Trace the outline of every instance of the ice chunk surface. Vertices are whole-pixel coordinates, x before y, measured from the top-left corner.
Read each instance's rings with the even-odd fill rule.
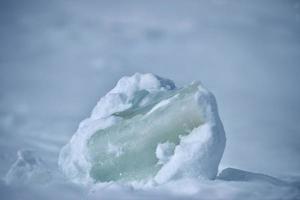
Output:
[[[217,106],[214,96],[199,83],[195,82],[178,89],[171,80],[165,79],[152,74],[141,74],[137,73],[130,77],[123,77],[112,90],[99,101],[94,109],[90,118],[83,121],[69,143],[60,151],[59,164],[66,175],[76,182],[82,183],[97,182],[119,181],[123,182],[149,180],[153,180],[158,183],[163,183],[173,179],[192,177],[197,177],[205,179],[215,179],[219,163],[225,147],[225,135],[223,127],[218,115]]]

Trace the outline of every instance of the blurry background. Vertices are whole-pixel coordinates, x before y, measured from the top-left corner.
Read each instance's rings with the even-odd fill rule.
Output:
[[[178,1],[174,0],[152,1],[72,1],[68,0],[38,1],[29,0],[25,1],[8,0],[0,2],[0,176],[2,177],[16,158],[16,151],[21,148],[29,148],[37,151],[52,168],[56,168],[58,152],[76,130],[80,121],[88,116],[100,97],[112,88],[118,79],[125,75],[131,75],[135,72],[149,72],[172,79],[180,86],[187,84],[194,80],[199,80],[214,93],[217,99],[220,113],[227,135],[227,145],[221,167],[232,166],[247,170],[267,173],[271,175],[286,174],[300,175],[300,92],[299,88],[300,66],[300,1],[294,0],[212,0]]]

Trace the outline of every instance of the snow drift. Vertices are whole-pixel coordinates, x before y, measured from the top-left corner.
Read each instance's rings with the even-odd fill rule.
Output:
[[[219,163],[222,157],[226,141],[223,127],[218,115],[217,105],[214,96],[198,82],[194,82],[182,88],[177,88],[172,81],[152,74],[141,74],[137,73],[130,77],[124,77],[119,80],[116,86],[103,97],[97,104],[90,117],[82,122],[68,144],[61,150],[59,158],[59,165],[68,178],[76,182],[85,184],[96,182],[105,182],[116,181],[120,182],[141,181],[147,181],[151,180],[158,184],[167,182],[171,180],[185,178],[214,179],[217,175]]]
[[[290,185],[286,182],[274,177],[268,175],[246,171],[240,169],[230,168],[226,168],[225,170],[224,168],[218,176],[217,179],[227,181],[231,181],[250,182],[262,182],[280,186],[286,186]]]
[[[28,150],[19,150],[17,153],[17,159],[10,168],[5,177],[4,180],[7,184],[21,185],[30,184],[43,184],[50,180],[51,178],[51,173],[44,162],[34,151]]]

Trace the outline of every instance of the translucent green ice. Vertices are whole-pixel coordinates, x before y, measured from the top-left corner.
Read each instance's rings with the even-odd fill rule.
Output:
[[[153,177],[162,166],[158,164],[158,159],[155,152],[158,144],[168,142],[178,145],[180,140],[180,136],[186,135],[202,123],[201,116],[201,111],[195,99],[195,95],[198,89],[196,83],[175,92],[173,91],[167,93],[152,105],[135,109],[130,109],[114,115],[121,116],[124,120],[108,128],[96,132],[88,141],[88,151],[91,159],[92,167],[90,174],[96,181],[137,180]]]

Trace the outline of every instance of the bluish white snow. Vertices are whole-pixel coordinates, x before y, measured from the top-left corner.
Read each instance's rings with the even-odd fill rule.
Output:
[[[8,198],[15,199],[21,198],[36,199],[41,198],[46,193],[52,192],[48,199],[58,198],[71,199],[118,199],[122,198],[131,199],[254,199],[296,199],[300,194],[298,178],[294,181],[289,179],[284,180],[267,175],[233,168],[219,169],[219,163],[222,157],[226,142],[224,129],[218,114],[216,101],[213,95],[198,82],[193,82],[185,87],[178,87],[171,81],[152,74],[136,74],[121,78],[115,87],[97,103],[90,117],[82,122],[76,132],[60,153],[59,164],[62,172],[50,170],[50,168],[36,152],[29,150],[22,150],[18,152],[18,157],[7,173],[4,180],[0,182],[1,194]]]
[[[243,1],[227,0],[187,1],[175,0],[153,1],[140,0],[126,1],[78,1],[64,0],[38,1],[34,0],[20,1],[0,1],[0,187],[0,199],[10,200],[25,199],[68,199],[72,200],[93,199],[213,199],[300,199],[300,162],[299,158],[300,136],[300,95],[298,91],[300,68],[300,3],[296,0],[259,0]],[[140,127],[144,127],[147,120],[156,122],[146,132],[151,133],[163,124],[157,116],[166,111],[179,111],[171,106],[180,101],[179,95],[164,96],[151,96],[159,86],[164,88],[162,94],[190,87],[194,80],[200,80],[217,97],[218,111],[226,132],[226,147],[216,177],[212,180],[198,169],[193,174],[201,174],[197,178],[183,170],[185,155],[190,152],[198,152],[199,145],[190,143],[199,138],[197,133],[192,138],[193,124],[185,129],[176,123],[184,133],[174,141],[142,138],[146,145],[140,145],[141,150],[151,143],[149,151],[138,152],[137,160],[147,159],[146,155],[151,154],[151,173],[141,170],[139,178],[120,178],[116,175],[114,181],[105,182],[101,173],[95,178],[87,173],[97,163],[108,154],[115,162],[127,156],[132,157],[132,151],[117,142],[101,138],[101,133],[112,133],[113,137],[134,144],[140,143],[127,137],[121,138],[116,133],[117,128],[122,128],[122,133],[127,133],[133,128],[132,135],[136,136]],[[127,85],[124,81],[119,88],[107,95],[121,77],[132,76],[136,72],[145,73],[149,72],[175,80],[176,86],[169,80],[160,86],[161,79],[157,81],[158,76],[147,75],[147,81],[134,81]],[[74,146],[60,155],[66,167],[58,167],[59,153],[64,145]],[[201,126],[201,133],[206,132],[212,125],[208,123]],[[100,146],[86,145],[84,141],[91,141],[92,137]],[[144,123],[137,123],[137,113],[142,113]],[[196,117],[198,109],[184,110]],[[135,98],[130,100],[120,93],[132,94]],[[172,120],[183,119],[178,112]],[[91,148],[101,151],[91,155]],[[137,163],[138,169],[143,169],[142,163]],[[193,163],[189,162],[190,169],[194,169]],[[106,100],[99,100],[106,95]],[[110,166],[106,159],[106,166]]]

